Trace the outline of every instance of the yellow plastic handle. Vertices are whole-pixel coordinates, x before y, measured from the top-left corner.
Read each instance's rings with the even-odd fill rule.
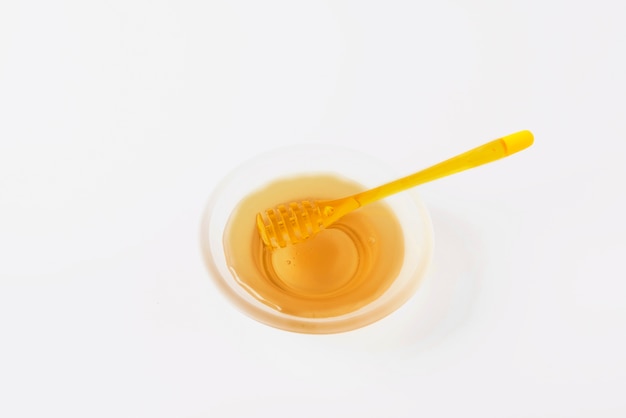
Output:
[[[372,189],[353,196],[352,198],[358,202],[359,206],[365,205],[401,191],[456,173],[488,163],[505,157],[529,147],[534,141],[533,135],[528,129],[489,142],[421,171]]]

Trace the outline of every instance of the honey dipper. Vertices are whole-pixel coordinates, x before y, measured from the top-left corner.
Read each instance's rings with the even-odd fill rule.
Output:
[[[309,238],[347,214],[363,206],[394,194],[437,179],[488,163],[508,156],[529,147],[533,142],[533,136],[530,131],[524,130],[489,142],[423,170],[372,189],[339,199],[329,200],[304,201],[285,203],[265,211],[265,215],[258,213],[256,218],[257,228],[264,244],[271,248],[285,247],[289,244],[296,244]]]

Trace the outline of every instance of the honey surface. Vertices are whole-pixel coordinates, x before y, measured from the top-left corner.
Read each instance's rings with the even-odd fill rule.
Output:
[[[253,296],[269,306],[282,312],[296,316],[314,318],[339,316],[356,310],[376,299],[388,289],[400,271],[404,255],[404,248],[402,230],[394,214],[384,202],[373,203],[348,214],[331,226],[304,242],[279,249],[271,250],[264,246],[258,234],[255,223],[256,213],[275,206],[280,203],[303,200],[331,199],[346,196],[363,190],[362,186],[337,176],[327,175],[314,175],[283,179],[270,184],[246,197],[238,206],[230,217],[224,236],[224,246],[229,267],[239,283]]]

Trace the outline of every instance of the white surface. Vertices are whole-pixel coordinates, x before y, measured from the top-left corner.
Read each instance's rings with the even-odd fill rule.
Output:
[[[553,0],[446,2],[292,1],[56,1],[2,1],[0,8],[0,416],[125,417],[286,416],[571,417],[625,417],[626,323],[624,159],[626,101],[625,7],[622,1],[570,2]],[[493,138],[522,129],[531,129],[537,137],[533,148],[503,161],[424,186],[420,191],[434,219],[436,249],[429,285],[398,312],[379,323],[353,333],[329,336],[296,335],[265,327],[232,310],[209,281],[199,253],[198,228],[203,207],[215,183],[237,164],[261,150],[286,144],[334,142],[354,147],[396,164],[400,173],[409,173]]]

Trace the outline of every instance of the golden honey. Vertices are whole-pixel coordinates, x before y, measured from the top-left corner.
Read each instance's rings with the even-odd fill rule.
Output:
[[[250,194],[240,202],[231,215],[224,233],[224,250],[228,265],[237,282],[255,298],[274,309],[283,313],[306,318],[326,318],[339,316],[355,311],[380,297],[390,286],[398,275],[403,262],[404,252],[404,240],[401,227],[392,210],[383,202],[372,203],[349,214],[304,242],[273,250],[264,246],[257,231],[255,217],[257,212],[282,202],[306,200],[335,199],[365,190],[359,184],[335,175],[320,174],[287,178],[276,181]]]

